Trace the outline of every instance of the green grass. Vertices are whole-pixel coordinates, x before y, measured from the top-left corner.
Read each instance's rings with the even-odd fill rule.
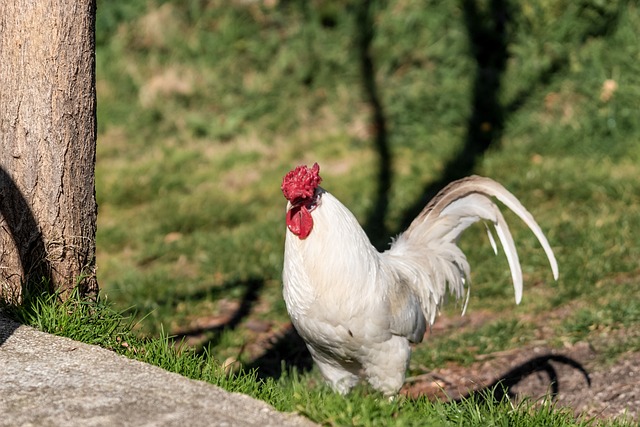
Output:
[[[542,339],[556,349],[582,341],[591,343],[608,363],[628,351],[639,351],[638,330],[640,195],[640,11],[635,1],[580,0],[505,2],[504,33],[492,21],[491,7],[501,2],[372,1],[370,10],[363,14],[363,2],[346,0],[249,2],[212,0],[202,2],[98,0],[97,27],[98,153],[96,182],[99,205],[97,266],[103,299],[110,309],[127,316],[125,342],[171,352],[168,336],[183,335],[194,350],[147,360],[170,369],[183,363],[174,357],[191,357],[211,382],[222,381],[216,364],[231,357],[250,367],[265,352],[265,335],[277,335],[289,322],[281,295],[285,203],[279,189],[281,177],[296,164],[320,162],[325,187],[334,194],[364,223],[376,213],[380,163],[372,95],[366,88],[361,46],[367,45],[376,93],[385,120],[391,178],[382,224],[369,228],[376,240],[400,231],[417,202],[440,180],[473,173],[492,177],[505,185],[529,208],[547,235],[559,261],[560,281],[553,282],[545,256],[533,237],[513,215],[506,214],[517,243],[525,277],[523,304],[515,307],[506,260],[494,256],[481,226],[470,229],[460,242],[472,266],[473,285],[468,313],[486,313],[489,320],[431,337],[415,351],[410,375],[451,363],[472,365],[477,355],[519,348],[541,339],[534,332],[544,326],[553,332]],[[325,390],[314,370],[262,385],[253,377],[241,387],[285,410],[298,410],[326,424],[397,422],[400,426],[431,412],[442,424],[475,424],[480,415],[511,426],[509,416],[523,417],[522,426],[542,415],[563,425],[565,414],[546,415],[525,405],[513,409],[506,403],[477,411],[474,402],[435,406],[425,401],[386,403],[371,394],[344,399]],[[75,337],[142,358],[121,347],[106,321],[105,341],[97,341],[90,330]],[[481,156],[456,160],[464,149],[477,153],[482,140],[491,144]],[[459,316],[459,306],[450,303],[442,315]],[[78,317],[93,312],[80,304]],[[240,318],[229,322],[243,308]]]

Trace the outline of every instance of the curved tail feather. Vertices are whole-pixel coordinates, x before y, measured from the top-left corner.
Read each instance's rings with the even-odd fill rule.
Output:
[[[446,286],[436,281],[442,278],[442,272],[426,271],[416,275],[418,265],[427,270],[448,261],[457,268],[446,269],[445,279],[450,292],[459,298],[464,292],[464,285],[468,280],[469,267],[465,256],[456,244],[461,234],[471,225],[479,221],[491,222],[505,251],[511,273],[517,304],[521,301],[523,283],[522,272],[515,244],[506,222],[498,206],[493,202],[494,197],[514,212],[532,231],[539,241],[547,256],[552,270],[554,279],[558,278],[558,264],[551,248],[543,232],[533,217],[515,196],[498,183],[488,178],[472,176],[451,183],[437,194],[414,220],[406,231],[398,236],[387,253],[391,258],[408,257],[413,267],[407,276],[413,278],[414,291],[421,296],[424,311],[428,318],[434,318],[434,311],[446,295]],[[497,253],[496,243],[489,227],[486,226],[493,249]]]

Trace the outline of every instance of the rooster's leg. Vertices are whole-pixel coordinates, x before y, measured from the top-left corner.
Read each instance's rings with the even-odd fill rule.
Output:
[[[388,396],[392,396],[398,393],[404,382],[405,374],[409,364],[411,350],[408,341],[403,337],[393,336],[390,340],[376,345],[369,353],[365,369],[369,383],[376,389]]]
[[[314,360],[318,366],[322,374],[334,390],[343,395],[348,393],[359,381],[358,373],[360,370],[360,366],[355,363],[341,364],[338,363],[333,359],[326,357],[321,353],[316,351],[310,345],[308,347]]]

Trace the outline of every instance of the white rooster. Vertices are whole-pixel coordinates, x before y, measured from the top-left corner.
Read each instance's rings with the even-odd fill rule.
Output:
[[[548,258],[556,281],[558,276],[557,262],[547,240],[533,217],[509,191],[491,179],[475,176],[453,182],[432,199],[405,232],[392,241],[390,248],[382,254],[374,248],[353,214],[332,195],[320,187],[319,167],[317,163],[312,167],[300,166],[285,175],[281,188],[287,201],[286,222],[287,226],[283,270],[283,292],[288,312],[296,329],[305,342],[321,372],[335,390],[344,395],[363,377],[374,387],[387,395],[395,395],[403,384],[410,357],[410,343],[421,343],[428,324],[432,324],[448,292],[459,299],[465,295],[465,284],[469,282],[469,265],[464,254],[456,244],[461,233],[473,223],[484,220],[492,223],[506,253],[515,290],[516,303],[520,302],[522,295],[522,273],[514,243],[504,218],[491,197],[496,198],[512,210],[529,226],[540,242]],[[489,231],[494,252],[497,245]]]

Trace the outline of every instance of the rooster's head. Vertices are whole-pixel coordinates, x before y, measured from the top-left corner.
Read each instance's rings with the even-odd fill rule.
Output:
[[[321,181],[319,174],[319,166],[316,162],[311,169],[305,165],[297,167],[285,175],[281,187],[283,194],[290,204],[290,208],[287,212],[286,221],[289,230],[301,239],[305,239],[310,233],[313,227],[313,220],[311,216],[311,212],[316,205],[317,201],[316,189]]]

